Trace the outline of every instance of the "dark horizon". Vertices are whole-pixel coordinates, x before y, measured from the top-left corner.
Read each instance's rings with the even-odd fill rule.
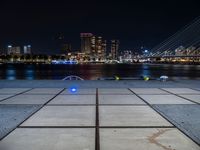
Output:
[[[49,2],[45,0],[43,2],[31,1],[25,1],[21,0],[16,2],[6,1],[0,2],[0,15],[1,19],[0,38],[0,46],[5,48],[7,44],[19,45],[20,46],[31,44],[35,53],[54,53],[57,51],[53,47],[55,41],[54,39],[61,34],[64,35],[66,42],[72,44],[72,50],[80,50],[80,32],[90,32],[97,36],[101,36],[109,42],[112,39],[116,39],[120,40],[120,50],[139,50],[141,46],[151,49],[197,17],[198,17],[200,13],[198,8],[199,4],[198,0],[182,1],[169,1],[165,2],[153,1],[133,1],[135,2],[126,1],[120,2],[112,0],[108,2],[106,1],[94,1],[90,0],[80,1],[76,0],[71,2],[58,1],[54,2]]]

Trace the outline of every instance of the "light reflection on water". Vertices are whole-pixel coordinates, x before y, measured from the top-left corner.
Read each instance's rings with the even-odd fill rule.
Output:
[[[0,79],[5,79],[9,80],[22,79],[30,80],[39,79],[56,79],[60,80],[67,76],[71,75],[75,75],[79,76],[84,79],[89,80],[95,80],[101,77],[111,77],[115,76],[124,77],[140,77],[143,75],[147,75],[154,78],[157,78],[162,75],[166,75],[173,79],[181,78],[182,79],[200,79],[200,65],[183,65],[161,64],[132,64],[134,65],[124,64],[113,65],[105,64],[98,64],[76,65],[46,65],[42,64],[38,65],[26,64],[2,64],[0,67]]]
[[[12,69],[8,69],[7,71],[6,69],[6,79],[9,80],[15,80],[16,78],[16,70]]]

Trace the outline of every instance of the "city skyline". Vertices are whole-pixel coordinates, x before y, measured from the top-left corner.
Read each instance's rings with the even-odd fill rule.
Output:
[[[16,2],[9,2],[3,1],[0,5],[0,15],[2,24],[0,30],[0,47],[4,47],[8,44],[23,45],[31,44],[34,52],[35,49],[39,53],[47,53],[56,52],[53,48],[52,44],[56,37],[61,33],[66,38],[66,42],[71,44],[73,49],[78,50],[80,49],[80,43],[79,34],[82,32],[90,32],[102,36],[106,39],[119,39],[121,42],[120,46],[122,50],[139,49],[142,45],[150,49],[164,40],[173,34],[178,30],[196,18],[199,14],[198,6],[199,2],[196,0],[192,0],[188,2],[182,1],[169,1],[165,2],[153,1],[122,1],[118,1],[116,2],[112,0],[108,2],[104,1],[93,1],[89,0],[83,1],[63,2],[65,1],[50,2],[46,1],[40,2],[30,0],[29,2],[21,0]]]

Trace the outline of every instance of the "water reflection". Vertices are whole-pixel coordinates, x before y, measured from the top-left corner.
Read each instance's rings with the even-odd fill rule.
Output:
[[[9,80],[15,80],[16,78],[16,69],[12,66],[8,66],[6,72],[6,79]]]
[[[95,80],[102,77],[111,77],[115,76],[124,77],[135,77],[137,78],[142,76],[140,75],[146,75],[154,78],[158,78],[162,75],[166,75],[174,79],[178,78],[187,79],[200,79],[200,65],[188,65],[156,64],[121,64],[117,65],[109,64],[95,64],[73,65],[47,65],[41,64],[37,65],[31,64],[30,65],[24,64],[4,64],[0,66],[0,79],[5,79],[9,80],[22,79],[30,80],[39,79],[53,79],[60,80],[67,76],[71,75],[75,75],[79,76],[84,79],[89,80]]]
[[[142,66],[142,74],[139,76],[151,76],[151,74],[150,70],[149,65],[145,64]]]

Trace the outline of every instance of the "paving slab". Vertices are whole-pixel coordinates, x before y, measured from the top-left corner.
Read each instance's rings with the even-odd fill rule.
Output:
[[[174,95],[140,95],[140,97],[144,99],[144,100],[150,104],[195,104],[189,101]]]
[[[94,126],[95,124],[95,106],[46,106],[44,107],[25,122],[21,125],[24,126]]]
[[[81,105],[86,104],[96,104],[96,95],[58,95],[58,96],[53,99],[53,100],[48,103],[49,104],[78,104],[80,105],[83,104]]]
[[[25,93],[26,94],[57,94],[62,90],[64,89],[62,88],[35,88]]]
[[[185,98],[189,99],[200,104],[200,95],[179,95]]]
[[[161,113],[172,122],[181,130],[184,132],[194,140],[198,143],[200,144],[200,116],[199,118],[200,110],[200,105],[153,105],[154,108]]]
[[[142,100],[135,95],[99,95],[99,103],[102,104],[145,104]]]
[[[13,94],[2,94],[4,95],[0,94],[0,101],[9,97],[13,96]]]
[[[99,107],[100,117],[100,126],[149,126],[172,126],[171,124],[156,112],[148,106],[101,106]]]
[[[0,149],[3,150],[55,150],[94,150],[95,148],[95,130],[93,129],[66,129],[62,128],[62,129],[57,128],[45,129],[33,129],[35,128],[24,129],[18,128],[4,139],[0,142]]]
[[[32,95],[20,94],[22,95],[18,95],[14,97],[8,99],[4,101],[0,102],[0,104],[44,104],[52,98],[53,98],[54,95]]]
[[[68,94],[73,95],[78,95],[80,94],[83,95],[81,94],[85,95],[83,94],[90,95],[96,95],[96,89],[94,88],[85,88],[87,89],[81,88],[76,88],[75,86],[75,90],[77,91],[73,92],[72,89],[73,88],[68,88],[64,90],[61,94],[62,95],[70,95]]]
[[[40,108],[40,105],[0,105],[0,140],[3,137],[15,128],[22,122],[32,114]]]
[[[99,88],[98,90],[99,94],[134,94],[132,92],[127,89],[123,88]]]
[[[0,94],[18,94],[26,91],[30,89],[31,88],[3,88],[1,89],[0,90]]]
[[[195,90],[187,88],[161,88],[172,93],[177,94],[200,94],[200,91]]]
[[[100,146],[102,150],[200,150],[200,147],[182,133],[176,129],[174,128],[164,128],[160,129],[156,128],[136,128],[132,129],[128,128],[130,129],[100,129],[100,140],[101,146]]]
[[[170,94],[160,89],[156,88],[131,88],[131,90],[137,94]]]

